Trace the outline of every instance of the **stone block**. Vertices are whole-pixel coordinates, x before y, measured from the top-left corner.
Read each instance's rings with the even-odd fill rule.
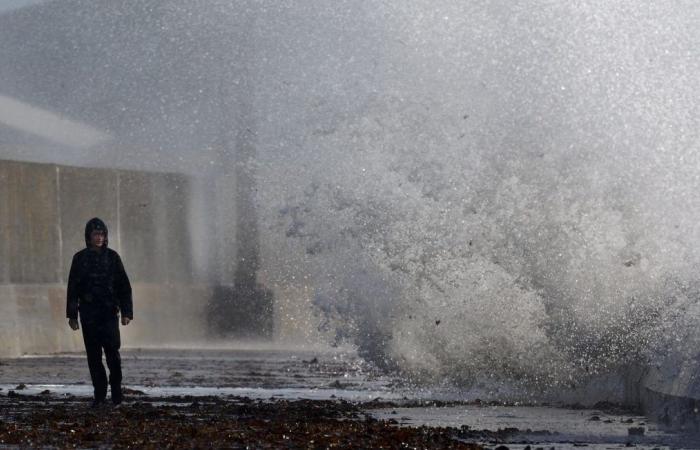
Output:
[[[67,282],[72,257],[76,252],[85,248],[84,231],[86,222],[94,217],[99,217],[105,222],[109,230],[109,246],[118,251],[120,242],[118,218],[119,214],[118,205],[117,175],[114,171],[95,169],[85,169],[69,167],[59,167],[59,185],[61,237],[62,245],[62,260],[61,281]]]
[[[154,174],[135,172],[129,172],[119,171],[119,199],[121,247],[122,258],[131,280],[138,282],[158,282],[166,280],[166,269],[164,265],[166,258],[164,244],[167,238],[164,233],[159,233],[158,223],[164,223],[165,214],[162,207],[165,201],[162,197],[162,192],[155,188],[158,182]]]
[[[189,237],[189,213],[190,209],[189,200],[191,193],[191,186],[187,177],[176,174],[162,174],[159,188],[163,190],[163,197],[165,201],[163,208],[165,212],[163,224],[158,224],[159,229],[165,232],[165,242],[161,242],[165,249],[167,268],[166,277],[169,282],[184,282],[193,280],[191,240],[183,237]]]
[[[65,318],[65,286],[61,284],[14,284],[10,285],[0,285],[0,313],[4,324],[0,329],[0,357],[11,357],[26,354],[45,354],[49,353],[78,351],[82,349],[82,338],[81,333],[71,331]]]
[[[11,215],[10,200],[10,170],[12,163],[5,161],[0,161],[0,284],[8,284],[10,280],[10,267],[13,260],[11,257],[11,241],[16,238],[13,234],[14,229],[12,226],[13,220]]]
[[[205,312],[206,300],[211,294],[211,288],[205,285],[136,283],[133,285],[134,301],[134,321],[127,326],[121,328],[122,338],[122,344],[126,347],[157,346],[179,346],[191,344],[201,344],[205,339]]]
[[[2,210],[0,216],[0,236],[3,243],[0,250],[4,268],[0,269],[0,275],[6,283],[49,283],[58,282],[61,278],[61,266],[57,187],[57,170],[55,166],[39,164],[28,164],[6,161],[0,163],[1,170],[0,201]]]

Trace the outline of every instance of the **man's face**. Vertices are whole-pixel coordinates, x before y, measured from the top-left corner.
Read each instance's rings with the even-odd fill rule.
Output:
[[[90,237],[90,245],[93,247],[101,248],[104,244],[105,240],[105,235],[104,231],[98,230],[96,230],[91,232]]]

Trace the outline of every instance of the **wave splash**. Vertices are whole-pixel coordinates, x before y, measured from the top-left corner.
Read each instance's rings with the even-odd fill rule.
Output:
[[[629,58],[630,44],[621,33],[599,41],[600,27],[621,30],[657,20],[685,23],[681,11],[666,11],[666,15],[614,6],[589,10],[583,2],[581,11],[560,11],[558,18],[524,10],[467,14],[454,10],[450,17],[477,17],[469,27],[426,28],[427,15],[401,38],[406,46],[425,46],[418,56],[401,61],[409,74],[404,82],[396,80],[354,117],[308,135],[289,163],[263,169],[267,193],[260,194],[274,232],[301,249],[300,263],[309,274],[316,305],[336,339],[354,342],[366,358],[418,382],[472,387],[486,380],[540,389],[555,386],[567,389],[634,366],[657,364],[669,355],[690,352],[697,341],[694,322],[700,314],[700,251],[699,154],[693,150],[697,138],[693,84],[673,82],[690,75],[694,69],[669,62],[683,60],[685,41],[668,26],[661,39],[651,26],[641,29],[634,52],[649,59]],[[500,29],[494,17],[502,13],[513,26]],[[419,75],[423,85],[418,90],[409,86]],[[477,34],[489,37],[488,46],[474,39]],[[454,1],[439,3],[460,9]],[[422,64],[432,56],[436,65]]]
[[[656,358],[688,331],[684,311],[697,307],[700,288],[693,275],[694,264],[680,256],[686,243],[677,225],[668,229],[662,216],[653,217],[643,199],[618,189],[612,176],[600,179],[601,166],[586,166],[573,173],[568,154],[537,157],[538,170],[526,170],[475,146],[467,147],[438,128],[429,107],[396,99],[328,136],[316,139],[294,169],[282,177],[289,186],[304,186],[279,205],[277,223],[289,237],[303,245],[316,293],[315,302],[339,340],[352,340],[367,358],[416,380],[471,386],[481,380],[506,381],[532,386],[574,386],[592,377]]]

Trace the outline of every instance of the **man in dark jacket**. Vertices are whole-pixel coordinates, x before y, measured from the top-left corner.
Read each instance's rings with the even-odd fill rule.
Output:
[[[67,290],[67,315],[70,327],[74,330],[78,330],[78,314],[80,320],[94,392],[93,408],[105,403],[108,381],[102,361],[102,352],[103,348],[109,371],[109,382],[112,402],[116,406],[120,405],[122,400],[121,382],[122,378],[120,354],[119,312],[122,316],[121,321],[122,325],[126,325],[133,319],[132,294],[130,283],[118,253],[108,247],[108,230],[103,221],[98,218],[93,218],[86,224],[85,231],[86,248],[76,253],[72,261]]]

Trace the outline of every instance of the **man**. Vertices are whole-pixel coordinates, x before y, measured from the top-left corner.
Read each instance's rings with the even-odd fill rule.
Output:
[[[108,230],[103,221],[98,218],[94,218],[87,222],[85,229],[86,248],[76,253],[73,258],[70,270],[67,291],[67,315],[71,329],[75,330],[79,329],[78,318],[79,314],[94,393],[93,407],[98,407],[105,403],[108,381],[102,361],[102,352],[103,348],[109,371],[109,383],[111,390],[111,399],[114,406],[118,407],[122,401],[121,382],[122,378],[120,354],[119,311],[122,315],[121,322],[125,326],[133,319],[132,294],[130,283],[118,253],[108,247]]]

